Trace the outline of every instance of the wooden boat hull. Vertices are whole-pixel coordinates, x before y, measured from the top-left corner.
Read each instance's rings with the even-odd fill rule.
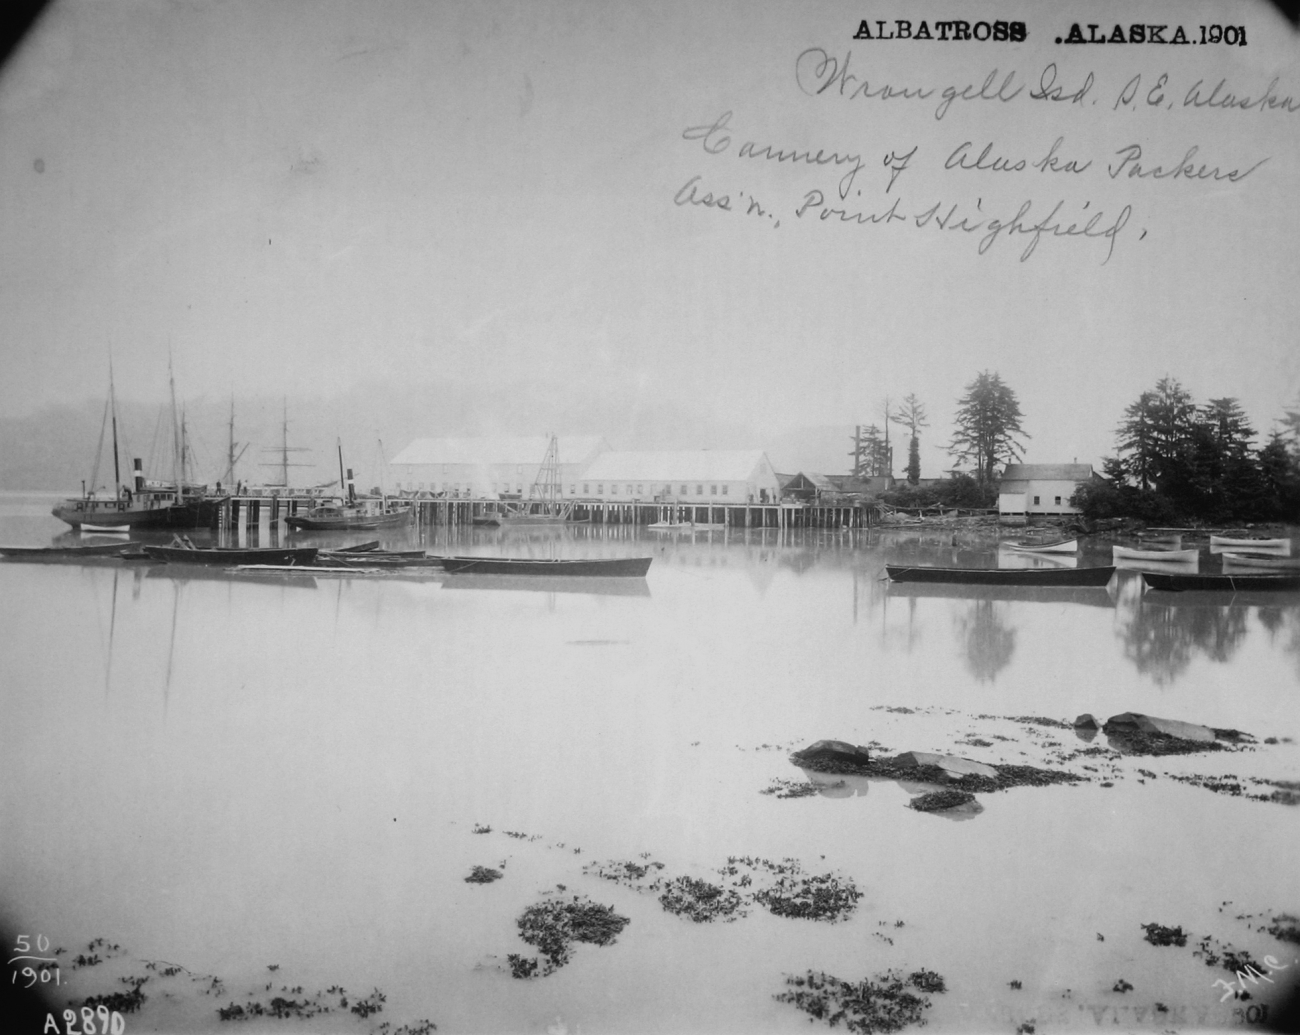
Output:
[[[897,582],[957,583],[992,585],[1041,586],[1106,586],[1115,572],[1114,566],[1100,566],[1080,568],[998,569],[952,568],[886,565],[886,573],[891,580]]]
[[[229,567],[247,564],[310,565],[314,563],[319,549],[315,547],[291,548],[196,548],[144,545],[142,549],[150,559],[185,564],[218,565]]]
[[[1018,552],[1041,553],[1077,553],[1079,542],[1077,537],[1072,539],[1049,543],[1039,544],[1023,541],[1015,543],[1006,543],[1000,544],[1007,549]]]
[[[1211,551],[1217,553],[1227,550],[1232,551],[1264,551],[1287,556],[1291,555],[1291,541],[1287,538],[1257,539],[1216,536],[1212,535],[1210,539]]]
[[[442,568],[449,574],[556,576],[569,577],[645,577],[653,558],[578,559],[548,559],[469,557],[442,557]]]
[[[0,556],[20,560],[75,560],[82,557],[92,557],[99,558],[120,556],[122,551],[138,548],[141,544],[137,542],[125,541],[118,541],[113,543],[62,547],[42,547],[0,546]]]
[[[1270,574],[1216,575],[1206,574],[1184,575],[1144,572],[1142,576],[1149,589],[1173,592],[1194,591],[1247,592],[1270,591],[1300,591],[1300,574]]]
[[[1253,555],[1231,552],[1226,552],[1221,555],[1225,570],[1230,566],[1252,569],[1262,569],[1280,571],[1300,570],[1300,558],[1294,558],[1278,555],[1273,556]]]
[[[1187,563],[1196,562],[1199,557],[1199,550],[1195,549],[1177,550],[1154,550],[1126,547],[1117,545],[1112,547],[1113,560],[1151,561],[1165,563]]]
[[[305,515],[293,515],[285,518],[286,525],[293,531],[360,531],[386,529],[403,527],[411,521],[414,513],[414,508],[406,508],[399,512],[369,515],[365,514],[321,515],[313,517],[310,513]]]

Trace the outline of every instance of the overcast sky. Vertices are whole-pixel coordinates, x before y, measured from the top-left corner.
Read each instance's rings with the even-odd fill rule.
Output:
[[[0,78],[0,409],[10,417],[104,393],[110,347],[120,395],[164,400],[169,349],[183,393],[337,395],[362,379],[401,386],[448,380],[478,388],[529,377],[578,407],[612,393],[702,413],[769,438],[805,426],[878,421],[885,398],[916,392],[933,415],[923,464],[937,475],[955,399],[979,370],[996,370],[1020,394],[1031,462],[1099,461],[1124,407],[1163,375],[1178,376],[1197,398],[1237,396],[1262,432],[1300,395],[1300,193],[1300,47],[1292,29],[1266,4],[1147,4],[1003,5],[1002,14],[1026,21],[1026,42],[853,39],[860,18],[932,22],[972,16],[972,5],[786,2],[525,3],[77,0],[52,5]],[[1056,45],[1075,19],[1109,35],[1116,22],[1183,25],[1193,45]],[[1011,220],[1027,201],[1022,226],[1055,214],[1061,230],[1102,213],[1088,238],[1019,233],[951,230],[958,221]],[[1247,46],[1199,45],[1200,25],[1244,26]],[[1142,171],[1179,169],[1186,155],[1220,176],[1132,177],[1137,147]],[[840,157],[824,166],[762,158],[766,146]],[[985,148],[1022,170],[970,169]],[[1204,104],[1219,81],[1249,108]],[[888,219],[876,223],[817,218],[834,208]],[[944,88],[981,92],[995,100],[956,98],[941,112]],[[1034,99],[1053,63],[1058,100]],[[686,203],[694,198],[729,196],[732,211]],[[1034,168],[1059,136],[1056,171]],[[883,99],[883,86],[933,94]]]

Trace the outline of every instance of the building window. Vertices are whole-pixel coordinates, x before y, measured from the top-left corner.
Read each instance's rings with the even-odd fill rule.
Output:
[[[569,489],[570,495],[576,495],[576,484],[571,482]]]
[[[680,494],[684,496],[688,494],[689,490],[687,485],[683,484],[680,488]]]
[[[718,488],[716,484],[712,484],[710,487],[710,496],[718,496]]]
[[[703,495],[703,484],[697,484],[696,489],[696,495],[699,496]]]
[[[583,483],[583,492],[584,496],[590,495],[590,483]]]
[[[723,495],[728,495],[728,491],[729,487],[725,482],[722,486],[721,493]]]
[[[603,484],[597,483],[597,494],[603,494]]]
[[[1036,506],[1040,505],[1040,496],[1036,495],[1034,497],[1034,505]]]
[[[1055,505],[1060,506],[1063,499],[1059,496],[1055,496]]]
[[[516,492],[522,495],[523,487],[522,482],[516,485]]]
[[[634,495],[633,491],[633,487],[630,483],[627,487],[627,493],[629,496]]]
[[[643,493],[643,484],[637,484],[636,489],[636,495],[641,496]]]

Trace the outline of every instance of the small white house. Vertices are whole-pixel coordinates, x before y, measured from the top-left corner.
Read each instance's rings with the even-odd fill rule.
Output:
[[[541,471],[551,440],[544,436],[528,437],[426,438],[414,440],[389,462],[397,474],[399,490],[412,494],[426,493],[465,498],[491,499],[506,495],[527,498]],[[608,445],[601,436],[558,436],[557,447],[560,484],[567,485]]]
[[[694,450],[690,451],[609,451],[597,455],[578,477],[564,483],[564,496],[569,497],[620,502],[649,502],[715,504],[776,503],[780,495],[779,480],[765,453],[760,450]]]
[[[1072,515],[1080,512],[1068,502],[1079,487],[1092,481],[1095,476],[1090,464],[1008,464],[1002,475],[999,487],[999,515],[1002,520],[1024,520],[1037,515]]]

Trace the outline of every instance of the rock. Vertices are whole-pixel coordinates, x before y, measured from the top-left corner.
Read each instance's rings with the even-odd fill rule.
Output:
[[[1095,717],[1088,713],[1083,713],[1074,720],[1073,725],[1074,729],[1087,729],[1096,730],[1100,727]]]
[[[1212,728],[1182,721],[1155,717],[1139,713],[1119,713],[1108,719],[1103,729],[1109,734],[1140,733],[1162,735],[1193,742],[1211,743],[1215,741],[1215,732]]]
[[[813,760],[843,762],[864,766],[870,761],[867,747],[836,740],[820,740],[794,754],[794,758],[809,761]]]
[[[999,773],[995,767],[956,756],[914,751],[900,754],[894,761],[898,765],[903,767],[936,766],[955,776],[973,775],[996,779]]]

